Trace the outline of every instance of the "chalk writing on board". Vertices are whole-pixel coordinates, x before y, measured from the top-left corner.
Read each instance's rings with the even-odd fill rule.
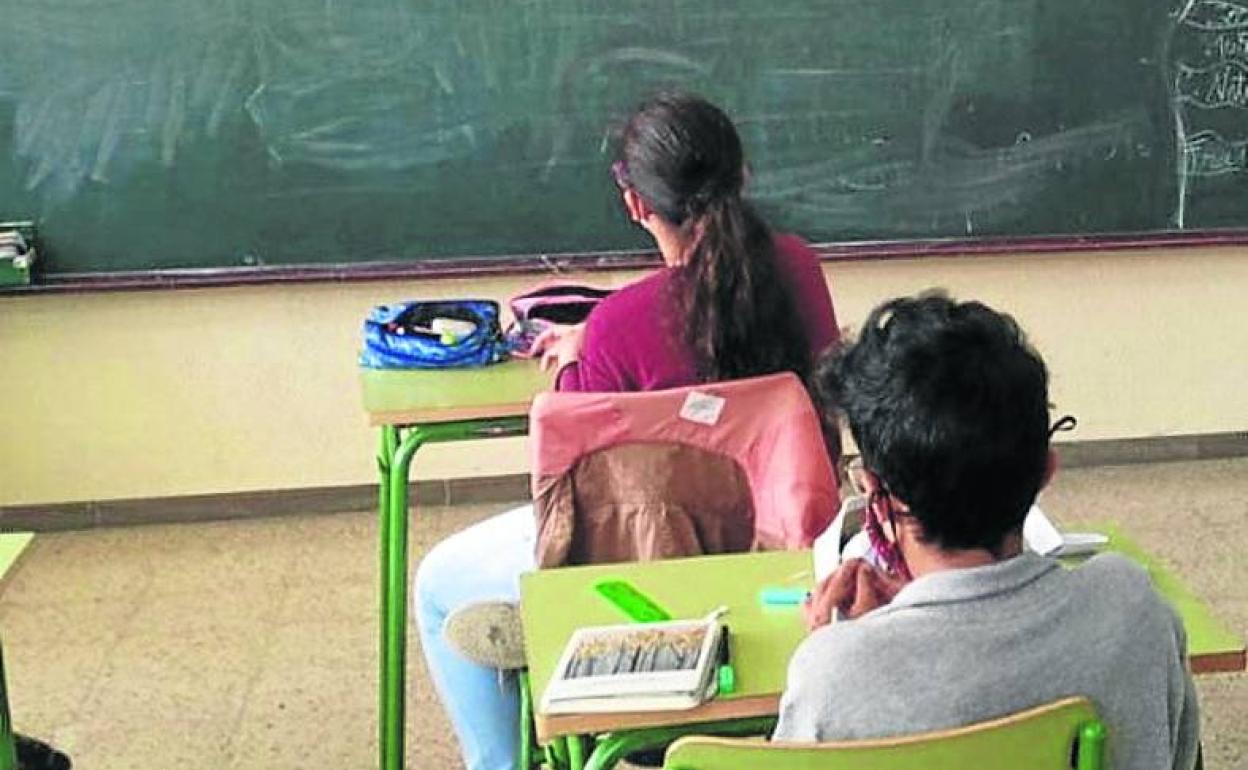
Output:
[[[1248,7],[1223,0],[1198,0],[1185,7],[1181,13],[1183,24],[1202,31],[1219,32],[1242,29],[1248,29]]]
[[[1207,34],[1202,42],[1202,53],[1207,60],[1214,61],[1220,61],[1228,59],[1239,59],[1248,58],[1248,30],[1230,32],[1214,33]]]
[[[1219,176],[1248,170],[1248,140],[1228,141],[1215,131],[1201,131],[1189,138],[1183,149],[1186,160],[1186,173],[1192,176]]]
[[[1200,108],[1213,109],[1231,107],[1248,109],[1248,63],[1232,60],[1207,68],[1194,68],[1182,63],[1178,65],[1176,88],[1177,97],[1180,102],[1189,102]]]
[[[1248,127],[1243,116],[1248,106],[1248,6],[1222,0],[1189,0],[1179,11],[1167,45],[1172,83],[1171,95],[1178,154],[1176,165],[1178,201],[1174,218],[1176,226],[1185,227],[1192,216],[1200,217],[1200,209],[1192,210],[1195,201],[1208,200],[1209,193],[1223,183],[1223,179],[1248,171]]]

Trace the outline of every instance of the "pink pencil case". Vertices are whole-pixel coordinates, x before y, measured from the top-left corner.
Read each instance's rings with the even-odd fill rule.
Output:
[[[513,356],[525,357],[535,338],[550,325],[571,325],[583,322],[600,302],[611,294],[613,290],[566,282],[553,281],[544,283],[514,296],[507,301],[514,320],[505,333],[509,349]]]

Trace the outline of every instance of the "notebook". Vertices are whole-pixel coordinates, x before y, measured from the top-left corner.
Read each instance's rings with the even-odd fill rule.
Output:
[[[541,712],[548,714],[591,713],[673,710],[692,708],[715,696],[718,688],[718,667],[725,654],[726,630],[718,620],[699,619],[649,623],[588,627],[577,630],[567,644],[542,699]]]

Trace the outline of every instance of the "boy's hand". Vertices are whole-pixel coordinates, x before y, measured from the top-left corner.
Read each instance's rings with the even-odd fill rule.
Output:
[[[861,559],[853,559],[844,563],[817,587],[803,609],[808,627],[812,630],[831,623],[834,609],[843,619],[851,619],[889,603],[905,584],[901,579],[888,575]]]

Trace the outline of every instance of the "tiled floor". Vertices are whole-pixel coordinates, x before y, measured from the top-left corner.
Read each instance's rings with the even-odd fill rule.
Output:
[[[339,515],[52,534],[38,537],[0,600],[0,617],[17,728],[50,739],[71,753],[80,770],[299,769],[363,770],[375,767],[376,675],[376,530],[373,512]],[[1074,470],[1061,476],[1042,502],[1059,522],[1111,518],[1172,565],[1243,636],[1248,628],[1248,460]],[[1248,763],[1248,674],[1199,678],[1208,770],[1244,770]],[[409,684],[409,767],[427,770],[458,767],[454,743],[430,689],[413,640]],[[438,537],[502,506],[423,509],[414,528],[414,559]]]

